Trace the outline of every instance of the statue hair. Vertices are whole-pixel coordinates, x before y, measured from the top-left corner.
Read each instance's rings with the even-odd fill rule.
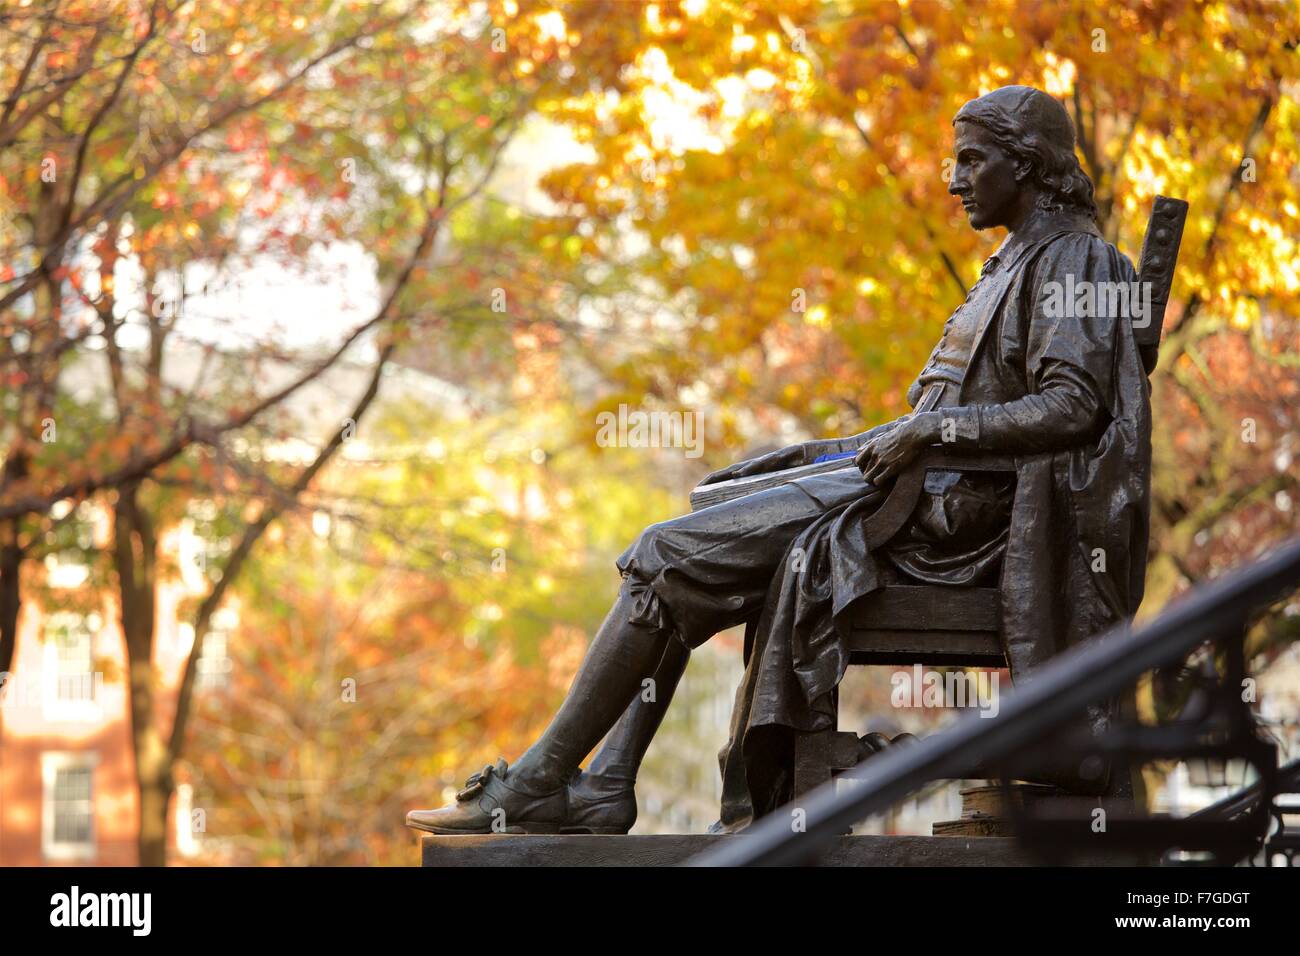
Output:
[[[1038,207],[1051,212],[1060,212],[1067,207],[1086,213],[1095,221],[1098,216],[1093,183],[1083,170],[1074,151],[1072,129],[1069,145],[1053,141],[1033,127],[1019,122],[1003,107],[983,97],[966,103],[953,119],[954,126],[959,121],[972,122],[988,130],[1000,147],[1015,157],[1030,163],[1032,180],[1041,188]]]

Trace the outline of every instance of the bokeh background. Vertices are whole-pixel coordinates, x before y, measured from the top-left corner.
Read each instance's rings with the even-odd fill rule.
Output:
[[[1097,186],[1103,233],[1134,260],[1155,195],[1191,202],[1154,390],[1153,542],[1144,615],[1295,532],[1300,374],[1300,16],[1293,1],[685,0],[681,2],[4,0],[0,26],[0,864],[414,864],[416,839],[400,825],[407,808],[440,804],[483,762],[517,755],[546,724],[619,583],[613,560],[643,526],[687,509],[686,492],[708,470],[792,440],[850,434],[905,412],[904,390],[1001,235],[973,233],[945,187],[954,111],[968,99],[1007,83],[1033,84],[1059,98],[1077,123],[1080,161]],[[640,779],[638,832],[700,831],[717,815],[717,761],[740,665],[740,635],[728,632],[698,651]],[[1299,607],[1276,607],[1249,635],[1260,718],[1293,754],[1300,703]],[[597,415],[619,409],[699,415],[696,447],[618,447],[599,441]],[[929,732],[953,715],[890,708],[888,675],[855,675],[844,687],[845,726]],[[1215,797],[1232,779],[1175,764],[1147,768],[1142,798],[1155,809],[1188,809]],[[956,812],[954,785],[942,785],[870,825],[883,832],[919,832]],[[1149,720],[1178,712],[1183,684],[1174,672],[1139,687],[1138,707]]]

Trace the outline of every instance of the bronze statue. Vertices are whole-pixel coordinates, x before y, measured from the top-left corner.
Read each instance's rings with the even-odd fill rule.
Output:
[[[451,806],[408,814],[407,825],[435,833],[540,832],[627,833],[635,819],[634,784],[638,766],[669,702],[690,651],[724,628],[756,621],[754,643],[733,712],[731,739],[720,755],[724,784],[721,824],[730,829],[789,800],[793,734],[823,729],[834,718],[831,697],[848,664],[842,636],[846,609],[863,596],[897,580],[972,586],[999,578],[1005,596],[1005,650],[1014,681],[1021,682],[1042,660],[1137,610],[1143,590],[1149,509],[1150,413],[1146,375],[1129,319],[1113,308],[1075,310],[1059,290],[1128,287],[1138,279],[1130,262],[1099,235],[1092,185],[1074,154],[1074,128],[1062,105],[1037,89],[1011,85],[969,102],[955,116],[955,162],[948,192],[960,198],[973,229],[1005,227],[1009,233],[955,313],[908,395],[912,413],[849,438],[805,442],[713,473],[704,484],[804,465],[828,454],[854,452],[854,468],[802,477],[648,527],[617,561],[624,582],[555,718],[541,737],[512,767],[502,759],[472,776]],[[909,525],[884,548],[866,549],[859,529],[891,481],[924,447],[944,442],[956,448],[1017,457],[1016,474],[931,472]],[[604,737],[605,743],[585,773],[579,764]],[[642,696],[647,678],[653,678],[654,700]]]

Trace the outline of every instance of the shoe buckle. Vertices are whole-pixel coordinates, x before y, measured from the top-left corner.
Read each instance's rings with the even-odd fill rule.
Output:
[[[482,793],[491,777],[495,775],[499,777],[504,777],[507,770],[507,762],[503,759],[499,759],[495,764],[488,764],[480,771],[470,776],[467,780],[464,788],[457,792],[456,798],[458,802],[464,802],[472,799]]]

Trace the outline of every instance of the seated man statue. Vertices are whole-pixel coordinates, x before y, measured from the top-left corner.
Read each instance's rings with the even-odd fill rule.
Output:
[[[998,586],[1003,590],[1003,643],[1016,682],[1063,648],[1135,612],[1142,595],[1149,505],[1150,413],[1146,377],[1130,323],[1104,309],[1062,307],[1059,290],[1137,281],[1135,269],[1098,231],[1092,184],[1076,159],[1073,124],[1058,101],[1036,89],[1010,85],[968,102],[957,112],[950,193],[960,198],[974,230],[1006,227],[1007,236],[946,328],[907,397],[913,412],[853,437],[805,442],[713,473],[706,483],[782,470],[834,453],[856,452],[853,467],[805,476],[648,527],[617,561],[624,582],[551,725],[512,766],[501,759],[471,777],[450,806],[410,812],[407,825],[434,833],[545,832],[627,833],[636,816],[633,782],[690,652],[719,631],[752,623],[753,644],[733,713],[730,741],[721,754],[724,783],[722,822],[729,829],[790,800],[794,734],[830,727],[834,691],[848,667],[847,612],[857,599],[892,582]],[[860,527],[885,496],[881,489],[924,448],[940,443],[971,454],[1015,456],[1016,474],[931,472],[910,523],[883,548],[867,549]],[[579,766],[602,738],[606,742],[585,772]]]

